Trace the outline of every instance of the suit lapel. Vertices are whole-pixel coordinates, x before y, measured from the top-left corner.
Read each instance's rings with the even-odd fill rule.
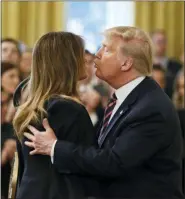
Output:
[[[115,127],[116,124],[119,119],[122,118],[126,117],[126,116],[129,112],[134,103],[136,102],[139,97],[139,96],[143,96],[147,91],[149,87],[151,89],[156,88],[156,85],[152,79],[148,77],[147,77],[132,91],[121,105],[111,120],[108,126],[102,134],[102,135],[99,136],[98,141],[99,147],[101,147],[105,140],[108,134],[109,134],[113,127]]]
[[[124,117],[124,115],[128,112],[129,108],[129,106],[122,107],[122,105],[117,111],[109,123],[109,124],[105,130],[105,132],[101,134],[100,135],[98,139],[99,148],[100,147],[101,147],[105,139],[109,133],[110,131],[118,120],[119,120],[120,117]]]

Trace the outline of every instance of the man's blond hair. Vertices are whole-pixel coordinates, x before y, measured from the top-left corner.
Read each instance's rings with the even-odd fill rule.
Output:
[[[121,47],[121,50],[125,56],[126,55],[131,56],[134,60],[133,64],[135,69],[141,74],[146,76],[151,75],[153,63],[153,55],[152,42],[148,34],[142,30],[136,27],[120,26],[119,27],[115,27],[108,29],[104,32],[104,34],[106,38],[119,37],[124,40],[123,41],[127,43]]]

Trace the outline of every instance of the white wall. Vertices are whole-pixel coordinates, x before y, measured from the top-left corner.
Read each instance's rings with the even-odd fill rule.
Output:
[[[106,28],[109,28],[115,26],[134,26],[135,10],[135,2],[133,1],[110,1],[108,2],[107,3],[107,10],[108,10],[106,18],[107,20]]]

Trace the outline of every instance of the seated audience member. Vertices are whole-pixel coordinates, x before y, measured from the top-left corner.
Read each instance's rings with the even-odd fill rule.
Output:
[[[184,109],[184,70],[181,70],[178,74],[176,79],[174,88],[175,92],[174,91],[173,101],[176,108],[176,109],[180,110],[178,109]]]
[[[7,122],[11,122],[15,113],[15,108],[13,107],[12,98],[16,88],[18,85],[20,81],[20,76],[19,70],[17,66],[11,63],[6,62],[2,62],[1,67],[1,89],[2,87],[1,93],[2,100],[1,98],[1,100],[4,104],[4,102],[8,103],[7,107],[6,120]]]
[[[29,76],[30,74],[31,69],[32,55],[32,49],[26,49],[22,54],[20,65],[20,70],[21,80],[23,80]]]
[[[1,44],[2,56],[1,54],[2,61],[4,61],[12,63],[17,65],[18,68],[20,63],[21,57],[21,52],[19,48],[19,42],[17,40],[10,38],[6,38],[1,40]]]
[[[162,30],[155,30],[151,35],[152,41],[153,39],[154,49],[154,64],[159,64],[164,67],[164,68],[166,71],[166,82],[165,91],[168,95],[171,99],[172,98],[173,92],[173,87],[175,78],[178,72],[181,68],[182,67],[181,63],[171,58],[167,57],[166,53],[167,49],[167,38],[165,32]]]
[[[162,89],[166,88],[165,87],[165,72],[166,72],[164,68],[162,66],[158,64],[154,64],[153,67],[152,75],[153,79],[157,82]]]
[[[14,133],[13,129],[12,124],[6,121],[7,104],[6,102],[2,103],[1,101],[1,197],[5,199],[9,198],[8,197],[8,193],[9,183],[11,171],[11,160],[13,159],[15,150],[16,150],[16,143],[14,139]]]

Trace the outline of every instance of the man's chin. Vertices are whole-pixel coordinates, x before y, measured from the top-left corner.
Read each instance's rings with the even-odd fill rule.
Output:
[[[96,69],[95,74],[99,79],[104,80],[103,76],[101,74],[98,69]]]

